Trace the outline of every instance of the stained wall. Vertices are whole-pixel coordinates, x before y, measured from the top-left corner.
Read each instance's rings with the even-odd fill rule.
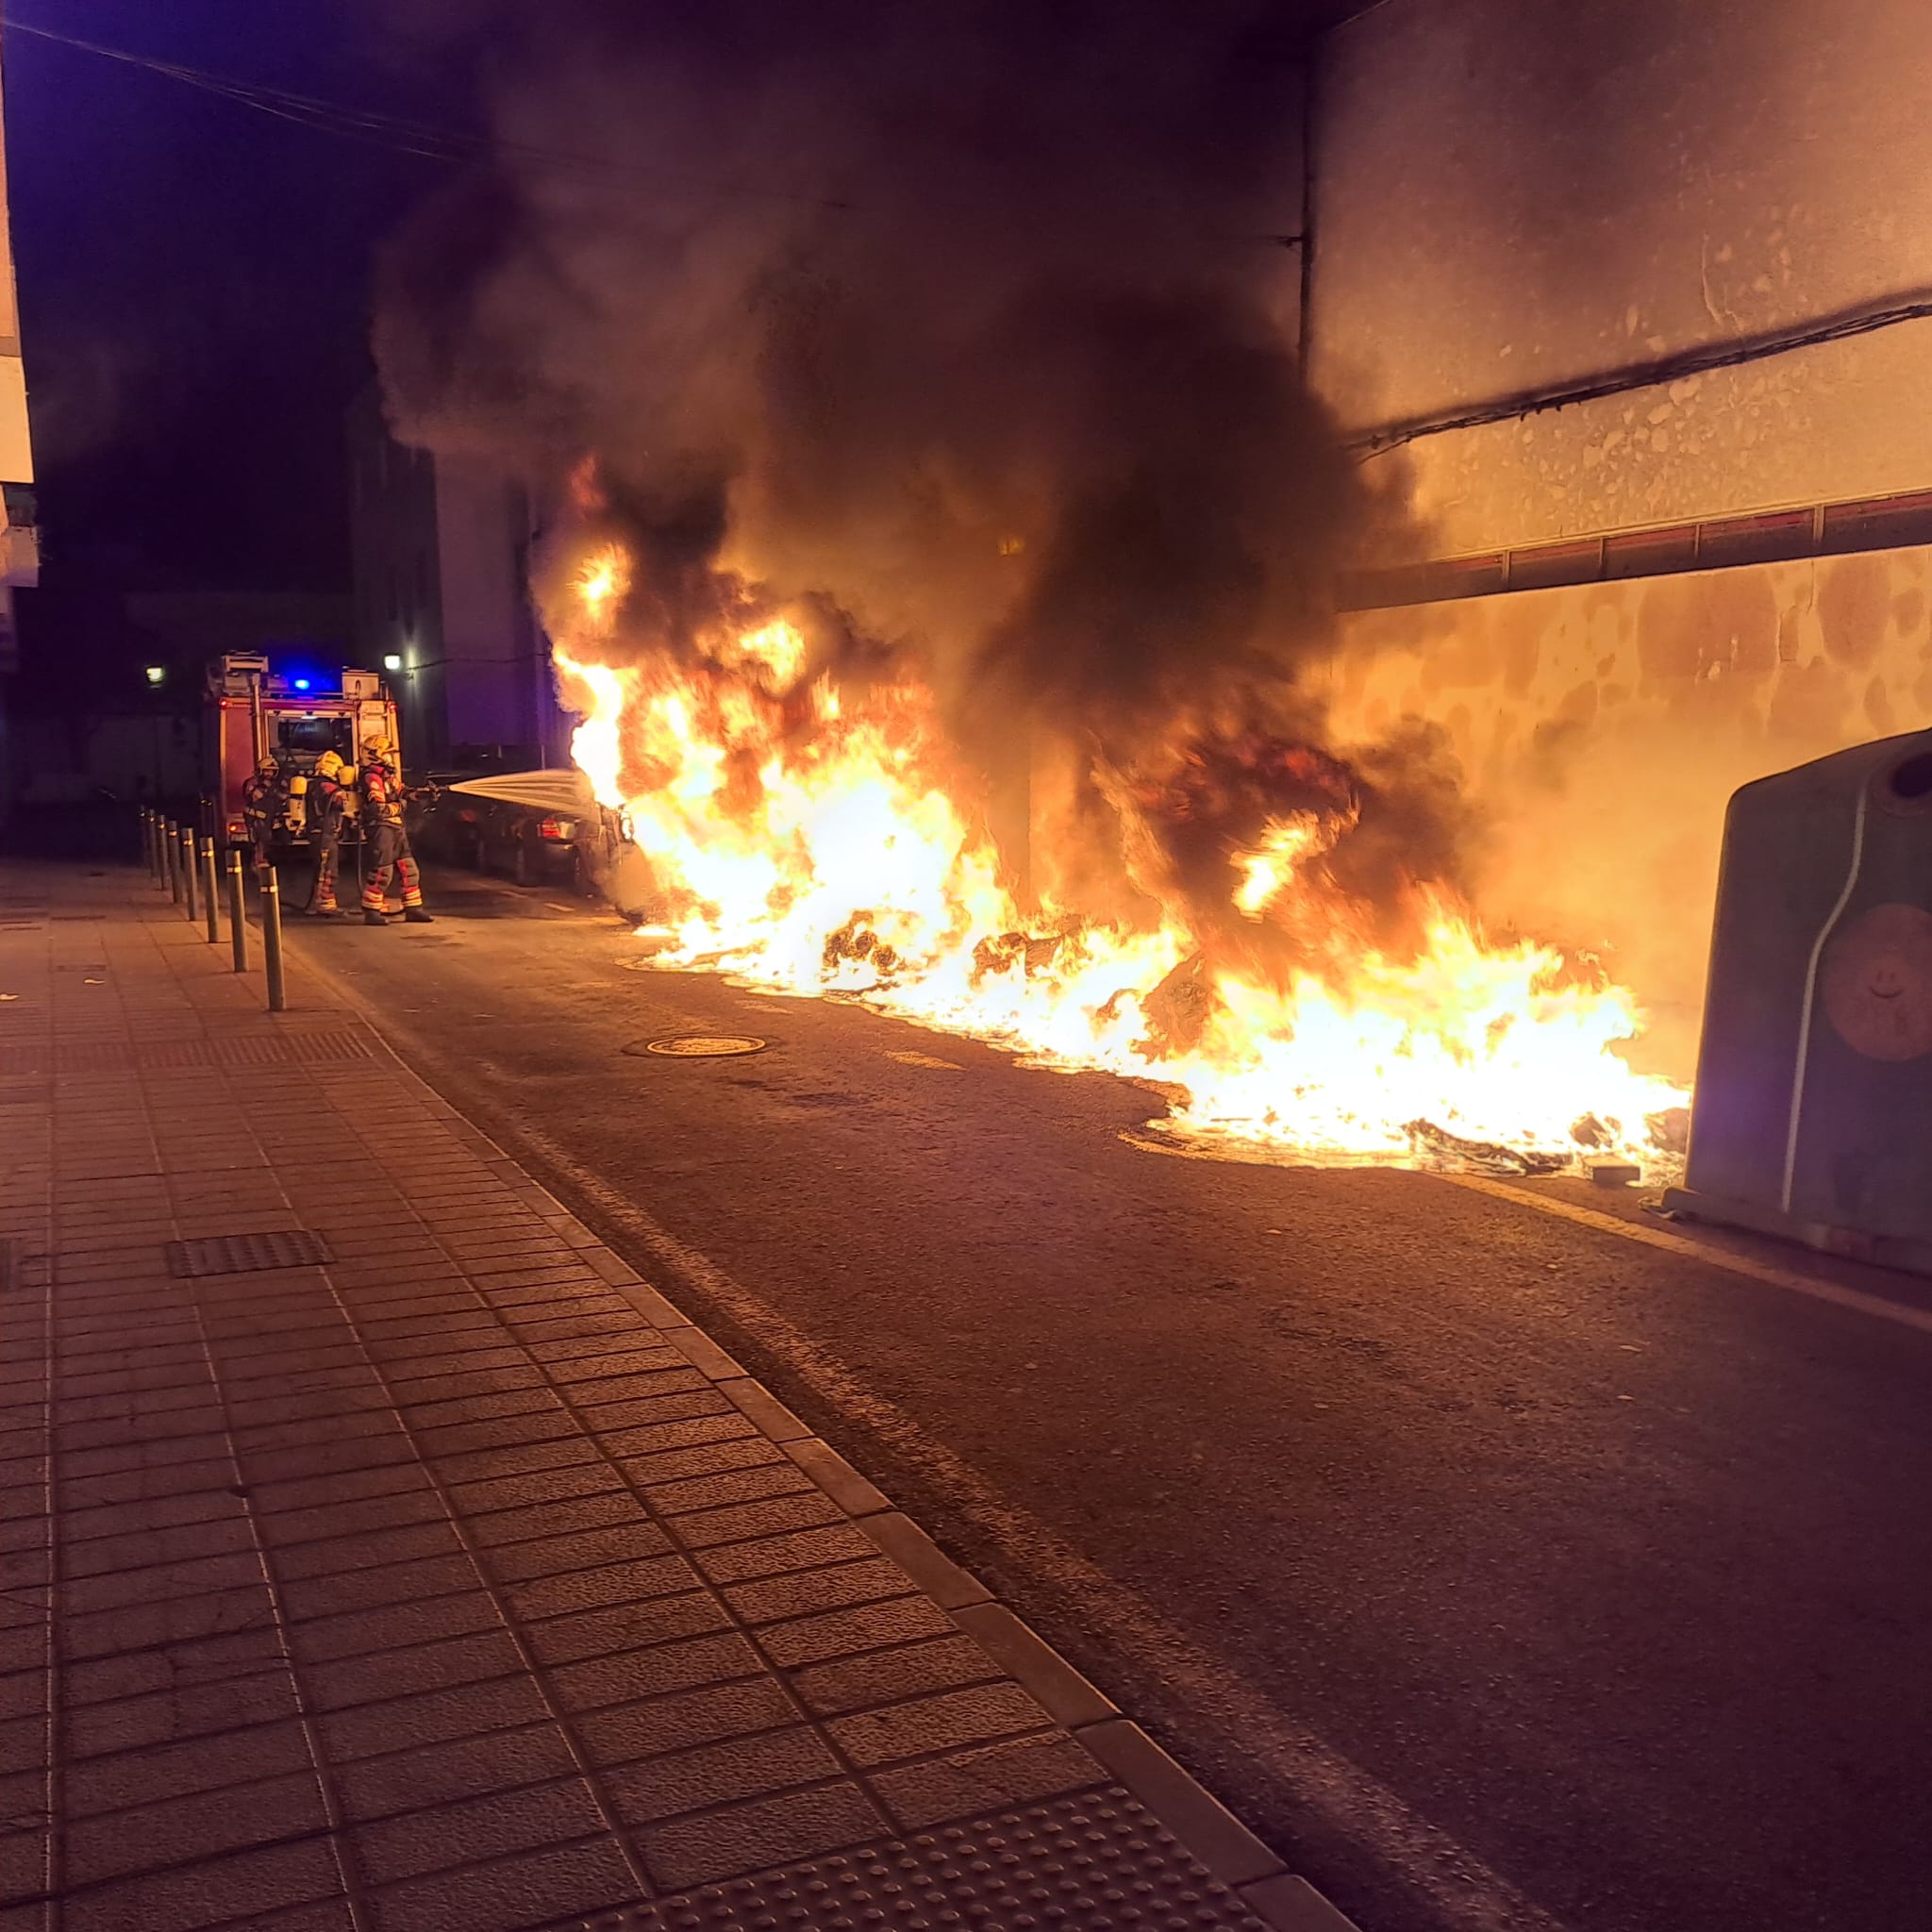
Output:
[[[1424,716],[1441,724],[1482,810],[1485,827],[1474,858],[1478,902],[1488,920],[1602,954],[1653,1012],[1656,1064],[1687,1076],[1692,1068],[1725,802],[1738,785],[1863,740],[1932,724],[1932,549],[1913,549],[1476,599],[1354,616],[1329,671],[1341,735],[1372,738],[1402,716]]]
[[[1355,427],[1428,416],[1932,293],[1932,119],[1924,106],[1932,59],[1932,7],[1916,0],[1391,0],[1327,39],[1319,92],[1310,374]],[[1932,320],[1919,322],[1542,415],[1427,438],[1407,451],[1434,554],[1454,555],[1746,510],[1860,498],[1932,486]]]

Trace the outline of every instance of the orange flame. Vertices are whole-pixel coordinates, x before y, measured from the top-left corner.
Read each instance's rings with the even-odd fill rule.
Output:
[[[995,849],[948,787],[930,693],[912,686],[841,694],[828,676],[801,684],[808,653],[800,632],[783,620],[700,642],[704,662],[681,666],[667,652],[612,663],[613,617],[628,585],[629,559],[610,545],[584,560],[565,608],[551,613],[563,700],[582,716],[572,749],[604,805],[624,808],[662,891],[644,933],[662,942],[660,966],[725,973],[775,993],[855,993],[878,1009],[993,1042],[1041,1064],[1155,1077],[1174,1092],[1173,1130],[1317,1156],[1408,1160],[1449,1139],[1567,1157],[1591,1146],[1656,1157],[1646,1121],[1686,1102],[1678,1087],[1637,1073],[1614,1050],[1641,1032],[1641,1015],[1621,987],[1585,982],[1557,951],[1527,941],[1490,945],[1470,910],[1437,894],[1424,902],[1423,942],[1412,958],[1390,958],[1342,923],[1328,923],[1317,970],[1292,971],[1282,985],[1238,964],[1214,966],[1178,907],[1139,930],[1051,904],[1024,914],[1007,887]],[[1301,812],[1269,823],[1253,850],[1234,854],[1233,908],[1242,920],[1296,929],[1322,915],[1304,875],[1348,824]]]

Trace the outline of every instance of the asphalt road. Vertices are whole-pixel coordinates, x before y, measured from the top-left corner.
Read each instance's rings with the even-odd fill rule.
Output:
[[[759,997],[704,976],[633,971],[640,943],[607,917],[542,892],[432,876],[433,928],[291,927],[296,948],[376,1008],[388,1036],[442,1091],[521,1157],[1156,1733],[1371,1932],[1555,1925],[1601,1932],[1890,1932],[1928,1923],[1924,1790],[1931,1785],[1932,1334],[1431,1175],[1252,1166],[1148,1153],[1130,1137],[1158,1104],[1124,1082],[1025,1070],[997,1052],[836,1004]],[[1905,1279],[1736,1241],[1733,1250],[1922,1309],[1932,1298]],[[665,1034],[722,1032],[766,1039],[748,1058],[682,1061],[624,1050]]]

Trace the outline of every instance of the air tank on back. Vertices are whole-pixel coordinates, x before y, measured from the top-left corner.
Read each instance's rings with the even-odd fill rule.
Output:
[[[1685,1185],[1667,1195],[1667,1207],[1692,1217],[1776,1233],[1830,1250],[1932,1273],[1932,730],[1859,745],[1740,789],[1728,806]]]

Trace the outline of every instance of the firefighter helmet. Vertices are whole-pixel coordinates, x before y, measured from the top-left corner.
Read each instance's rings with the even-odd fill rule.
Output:
[[[277,761],[272,754],[265,753],[258,758],[256,768],[256,776],[269,778],[278,775],[279,768]]]
[[[318,758],[315,769],[316,774],[320,777],[340,783],[345,781],[347,769],[340,754],[330,748],[323,752]]]
[[[362,747],[365,759],[370,762],[392,765],[395,761],[396,748],[392,741],[385,736],[377,735],[365,740]]]

